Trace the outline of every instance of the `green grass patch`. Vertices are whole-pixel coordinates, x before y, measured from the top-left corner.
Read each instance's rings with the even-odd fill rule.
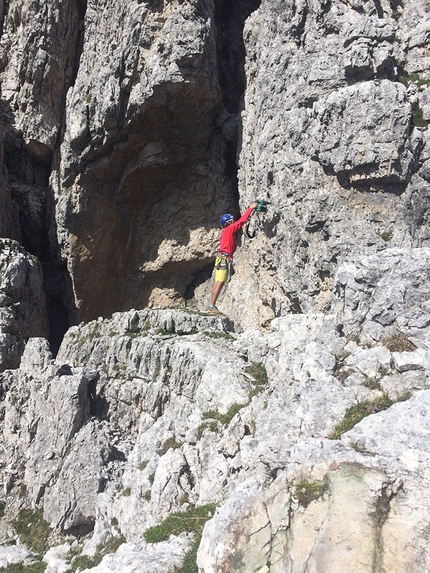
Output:
[[[203,420],[215,420],[221,423],[225,427],[227,427],[233,418],[241,409],[245,407],[245,404],[240,404],[234,403],[225,414],[221,414],[220,412],[213,410],[203,413]]]
[[[104,556],[108,554],[115,553],[119,547],[121,545],[127,541],[122,535],[119,536],[111,537],[105,546],[93,556],[91,557],[83,555],[79,555],[73,559],[70,571],[71,573],[75,573],[79,568],[79,570],[90,569],[97,566],[102,560]]]
[[[322,484],[314,482],[304,480],[294,486],[294,495],[298,500],[303,507],[307,507],[311,502],[320,498],[324,494],[327,489],[327,484]]]
[[[261,385],[266,384],[268,380],[267,373],[265,366],[261,363],[253,363],[246,367],[243,371],[251,375],[254,379],[257,384]]]
[[[92,557],[82,555],[78,556],[73,560],[72,565],[70,571],[71,573],[75,573],[78,569],[80,570],[89,569],[98,565],[102,558],[98,553],[96,556]]]
[[[37,553],[41,553],[47,549],[47,540],[51,531],[48,523],[43,518],[43,509],[24,509],[26,508],[20,510],[16,518],[13,522],[13,526],[20,538],[21,543],[30,549]]]
[[[164,336],[173,336],[173,333],[161,327],[155,331],[156,336],[157,335]]]
[[[393,400],[385,393],[379,397],[372,401],[367,401],[359,402],[346,410],[344,417],[335,427],[332,433],[327,437],[330,439],[340,439],[341,435],[354,427],[358,423],[367,416],[387,409],[395,403],[408,400],[411,396],[410,392],[407,391]]]
[[[183,444],[184,443],[177,442],[174,437],[169,437],[163,444],[157,451],[157,452],[160,457],[164,455],[170,449],[176,449],[180,448]]]
[[[216,433],[218,429],[218,421],[214,419],[207,419],[202,422],[199,426],[196,431],[196,436],[199,441],[202,437],[205,429],[207,429],[212,432]]]
[[[413,393],[409,390],[405,390],[402,394],[398,395],[395,401],[395,403],[409,400],[412,397]]]
[[[193,543],[190,549],[186,554],[181,568],[178,569],[178,573],[198,573],[197,558],[197,554],[201,539],[201,533]]]
[[[188,532],[198,534],[203,531],[204,524],[213,516],[216,508],[216,504],[209,504],[202,506],[189,508],[186,512],[175,512],[171,514],[159,525],[150,528],[143,534],[148,543],[156,543],[167,540],[172,535],[179,535],[183,532]]]
[[[425,119],[424,120],[423,111],[417,102],[415,102],[411,104],[413,122],[416,127],[427,129],[429,125],[429,121]]]
[[[377,232],[380,238],[386,242],[388,242],[392,239],[393,235],[393,231],[391,230],[389,231]]]
[[[177,569],[177,573],[198,573],[198,568],[196,562],[197,553],[205,523],[213,516],[216,508],[216,504],[208,504],[200,507],[191,507],[186,511],[173,513],[169,516],[159,525],[148,529],[144,534],[146,541],[150,543],[155,543],[167,540],[172,535],[178,535],[186,531],[194,534],[195,536],[193,543],[189,551],[186,555],[181,568]]]
[[[372,378],[366,378],[363,383],[363,386],[367,387],[368,389],[375,390],[381,390],[381,385],[379,380]]]
[[[231,340],[235,340],[235,339],[231,334],[221,331],[212,331],[214,332],[208,331],[204,331],[203,334],[208,337],[215,339],[220,339]]]
[[[400,65],[401,72],[397,79],[398,82],[403,84],[407,89],[413,82],[416,86],[420,87],[424,86],[426,87],[430,86],[430,80],[421,78],[419,74],[415,73],[409,74],[403,70]]]
[[[336,426],[332,433],[327,437],[330,439],[339,439],[342,434],[350,430],[358,423],[367,416],[376,412],[387,409],[394,403],[385,393],[382,397],[374,401],[367,401],[359,402],[348,408],[345,413],[344,418]]]
[[[419,77],[421,76],[417,73],[412,73],[407,76],[410,82],[414,82],[416,85],[421,86],[430,86],[430,80]]]
[[[251,400],[253,396],[260,394],[265,388],[267,384],[268,380],[267,372],[265,366],[261,363],[253,363],[244,369],[244,372],[252,376],[254,380],[252,389],[249,394],[249,400]]]
[[[351,442],[353,443],[349,444],[351,448],[355,450],[357,452],[363,455],[371,456],[375,456],[375,453],[370,452],[368,451],[362,446],[356,442]]]
[[[125,335],[130,337],[132,338],[136,337],[140,335],[142,331],[138,324],[134,324],[127,328],[125,332]]]
[[[241,404],[235,403],[231,405],[227,412],[223,414],[215,410],[212,410],[202,413],[202,422],[196,431],[196,435],[197,439],[201,439],[205,429],[209,429],[210,431],[215,432],[218,430],[218,424],[227,427],[238,412],[248,405],[249,401],[247,404]],[[250,393],[250,397],[252,397],[252,392],[259,388],[261,392],[260,386],[256,386]]]

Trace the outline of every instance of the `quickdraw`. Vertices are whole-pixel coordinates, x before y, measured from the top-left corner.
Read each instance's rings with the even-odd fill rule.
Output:
[[[259,214],[261,213],[264,215],[267,211],[267,207],[270,203],[269,201],[258,199],[254,201],[259,204],[257,206],[254,211]],[[262,220],[259,220],[259,224],[256,226],[254,231],[252,233],[250,230],[250,226],[251,220],[250,218],[245,227],[245,232],[248,238],[252,239],[256,236],[257,227],[261,224]]]

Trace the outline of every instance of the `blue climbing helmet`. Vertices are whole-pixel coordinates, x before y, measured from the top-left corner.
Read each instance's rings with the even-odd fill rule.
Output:
[[[220,217],[220,222],[223,227],[228,221],[229,221],[234,219],[232,215],[228,214],[225,214]]]

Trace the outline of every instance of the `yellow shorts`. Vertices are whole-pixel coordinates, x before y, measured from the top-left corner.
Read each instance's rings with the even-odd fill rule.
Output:
[[[215,261],[215,281],[218,282],[226,283],[229,279],[232,274],[232,261],[226,257],[222,256],[218,256]]]

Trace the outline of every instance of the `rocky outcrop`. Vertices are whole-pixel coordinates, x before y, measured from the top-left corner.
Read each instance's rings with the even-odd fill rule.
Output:
[[[2,21],[1,49],[2,91],[2,107],[10,133],[15,139],[15,157],[11,164],[19,178],[28,183],[46,186],[50,171],[52,155],[57,146],[64,113],[64,101],[67,90],[72,83],[76,71],[79,40],[79,14],[87,2],[57,1],[47,4],[41,1],[29,4],[25,2],[14,0],[6,4]]]
[[[313,152],[323,168],[340,178],[345,178],[348,183],[383,182],[397,183],[409,180],[419,150],[422,137],[418,130],[410,136],[411,111],[404,86],[387,80],[382,80],[379,84],[373,81],[359,83],[332,93],[326,98],[320,98],[313,106],[312,124],[317,124],[310,136],[310,145],[315,145]],[[354,117],[354,122],[348,125],[350,117]]]
[[[67,260],[81,317],[87,319],[129,308],[171,304],[181,299],[197,273],[211,262],[214,250],[214,224],[218,211],[226,209],[229,202],[229,183],[223,176],[223,145],[219,130],[226,117],[217,120],[221,107],[220,93],[217,81],[215,35],[212,3],[160,3],[152,5],[126,1],[100,10],[96,3],[88,6],[83,22],[85,33],[76,81],[67,94],[65,134],[52,180],[58,200],[57,217],[61,247]]]
[[[0,371],[10,368],[15,368],[19,365],[20,357],[26,341],[29,337],[40,336],[47,336],[48,332],[45,305],[45,295],[42,289],[42,273],[40,265],[36,258],[31,256],[15,241],[7,239],[0,239],[0,359]]]
[[[428,344],[428,327],[430,323],[427,298],[428,257],[428,248],[405,250],[393,248],[361,259],[359,265],[349,264],[340,267],[335,276],[334,285],[342,305],[340,311],[349,335],[360,332],[362,337],[366,337],[371,340],[379,340],[389,333],[393,334],[399,329],[413,339],[417,345]]]
[[[58,573],[78,563],[71,541],[77,537],[90,571],[121,571],[131,567],[162,573],[181,566],[195,539],[188,529],[152,544],[143,535],[174,512],[176,519],[197,507],[210,507],[196,558],[200,571],[316,571],[356,569],[365,572],[376,566],[392,571],[420,571],[428,569],[426,542],[421,533],[428,523],[428,505],[422,495],[427,485],[428,425],[426,416],[430,362],[427,324],[415,325],[417,310],[425,299],[427,276],[419,270],[429,256],[428,248],[414,250],[391,249],[339,269],[337,279],[340,288],[334,314],[293,314],[275,319],[266,335],[256,329],[234,334],[229,319],[185,310],[134,310],[70,328],[54,361],[43,338],[29,340],[19,369],[7,371],[0,376],[4,394],[2,446],[10,454],[4,462],[5,524],[24,505],[40,506],[51,529],[51,549],[44,558],[50,573]],[[393,320],[384,323],[376,311],[383,295],[393,298]],[[386,287],[393,280],[405,294],[402,301]],[[3,540],[14,538],[13,530],[4,528]],[[26,496],[19,502],[15,494],[25,486]]]
[[[430,367],[428,294],[430,165],[429,142],[429,5],[423,0],[383,1],[282,2],[270,0],[105,1],[101,0],[12,0],[0,3],[1,44],[0,193],[0,300],[0,415],[1,429],[0,568],[43,559],[47,573],[71,571],[167,573],[197,563],[200,572],[317,573],[355,571],[429,571],[427,529],[429,371]],[[239,213],[258,197],[271,201],[267,214],[254,214],[235,257],[236,272],[220,297],[219,306],[229,316],[205,314],[221,212]]]

